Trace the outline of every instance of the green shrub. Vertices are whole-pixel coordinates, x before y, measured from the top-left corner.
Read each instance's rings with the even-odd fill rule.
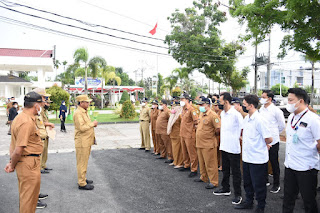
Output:
[[[130,119],[134,119],[136,115],[135,108],[133,104],[132,104],[130,100],[128,100],[124,102],[121,109],[120,117],[123,118]]]
[[[123,91],[120,102],[118,103],[122,104],[126,101],[129,100],[130,100],[130,99],[129,95],[127,91]]]
[[[271,91],[276,95],[280,95],[280,84],[277,84],[271,87]],[[281,92],[283,97],[286,97],[288,94],[288,89],[290,89],[282,84],[281,87]]]
[[[140,102],[138,101],[136,101],[135,104],[135,106],[140,106]]]

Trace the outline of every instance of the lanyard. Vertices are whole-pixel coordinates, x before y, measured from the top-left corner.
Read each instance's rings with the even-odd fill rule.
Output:
[[[291,121],[291,125],[292,129],[297,130],[296,126],[298,123],[302,118],[308,111],[308,110],[305,112],[304,112],[295,124],[293,127],[292,124],[294,119],[294,115]]]

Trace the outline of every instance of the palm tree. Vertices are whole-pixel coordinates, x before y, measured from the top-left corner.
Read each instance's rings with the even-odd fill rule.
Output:
[[[105,81],[107,84],[110,80],[111,81],[113,85],[113,90],[115,86],[115,82],[117,82],[117,85],[120,86],[121,84],[121,79],[120,77],[116,75],[115,71],[115,67],[111,66],[106,66]],[[111,94],[110,97],[111,99]]]
[[[173,75],[171,75],[165,78],[165,82],[168,84],[164,86],[170,90],[170,92],[171,96],[172,94],[172,89],[175,87],[178,80],[178,77]]]
[[[68,62],[67,62],[65,59],[62,63],[64,67],[64,72],[66,69],[65,68]]]
[[[179,80],[181,85],[182,85],[184,80],[187,79],[188,79],[189,73],[190,73],[190,69],[188,68],[177,68],[173,70],[172,73],[173,74],[177,74],[177,76]]]
[[[74,56],[73,56],[75,63],[77,63],[80,67],[80,62],[83,62],[85,66],[84,65],[85,82],[85,93],[87,96],[88,92],[88,86],[87,77],[88,73],[87,66],[88,59],[89,57],[88,52],[86,48],[83,47],[78,49],[74,52]]]
[[[59,67],[59,65],[61,65],[60,61],[55,59],[54,62],[54,66],[56,73],[56,79],[57,77],[57,70]]]

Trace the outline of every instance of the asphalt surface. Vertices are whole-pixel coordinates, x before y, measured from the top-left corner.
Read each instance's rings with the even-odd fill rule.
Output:
[[[213,190],[208,190],[204,188],[206,184],[193,182],[193,178],[188,178],[188,172],[180,172],[170,166],[149,153],[136,149],[131,148],[127,149],[114,149],[93,151],[89,160],[88,173],[87,178],[93,180],[95,188],[93,191],[86,191],[78,190],[77,183],[75,153],[55,153],[49,154],[47,165],[54,170],[47,174],[42,174],[41,192],[49,194],[49,197],[43,201],[49,204],[47,208],[35,211],[38,213],[73,213],[78,212],[82,213],[125,212],[135,212],[139,213],[144,212],[210,212],[212,213],[253,212],[253,210],[235,210],[231,202],[233,198],[233,193],[230,197],[220,196],[216,196],[212,194]],[[7,174],[2,170],[8,160],[8,156],[0,156],[0,213],[13,213],[18,212],[18,189],[16,173]],[[269,212],[276,213],[281,212],[282,204],[281,196],[283,192],[282,190],[277,194],[268,193],[267,198],[267,204],[265,212]],[[283,185],[283,168],[284,144],[281,144],[280,152],[281,170],[281,188]],[[296,203],[296,208],[295,212],[304,212],[302,208],[303,204],[301,198]],[[220,181],[223,176],[220,172]],[[317,198],[320,205],[319,194]],[[270,180],[272,184],[272,178]]]

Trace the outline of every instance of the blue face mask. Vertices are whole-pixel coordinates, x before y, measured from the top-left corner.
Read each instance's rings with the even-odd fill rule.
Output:
[[[202,113],[206,112],[206,110],[204,106],[200,106],[199,108],[200,112],[204,112]]]

